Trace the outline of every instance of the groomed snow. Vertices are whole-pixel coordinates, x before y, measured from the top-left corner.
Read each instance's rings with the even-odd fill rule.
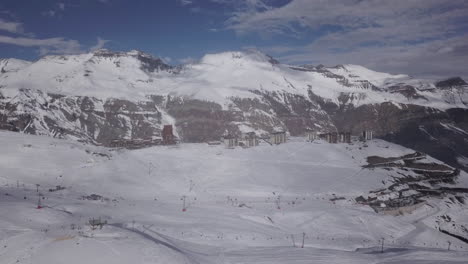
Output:
[[[455,215],[459,224],[468,222],[466,208],[448,207],[443,200],[434,200],[408,215],[393,216],[377,214],[369,207],[356,204],[353,199],[383,186],[382,182],[390,179],[393,173],[385,170],[362,170],[367,155],[394,156],[411,153],[411,150],[380,140],[369,141],[368,148],[359,143],[352,145],[345,144],[309,143],[300,138],[293,138],[286,144],[275,146],[265,144],[249,149],[226,149],[222,146],[209,146],[205,144],[186,144],[157,147],[131,151],[96,147],[68,141],[8,132],[0,132],[0,259],[1,263],[194,263],[461,263],[468,258],[468,246],[434,229],[434,217],[443,214]],[[87,223],[89,218],[100,218],[109,222],[103,229],[91,230]],[[41,209],[37,209],[36,184],[40,184],[39,190],[44,196]],[[105,200],[92,201],[80,199],[89,194],[100,194]],[[380,238],[385,238],[385,253],[379,253]],[[65,190],[50,192],[46,190],[64,185]],[[446,251],[447,241],[452,241],[452,251]],[[182,211],[182,200],[185,195],[186,211]],[[466,184],[467,175],[463,173],[460,181]],[[335,197],[344,197],[344,200],[330,201]],[[300,248],[304,232],[304,248]]]

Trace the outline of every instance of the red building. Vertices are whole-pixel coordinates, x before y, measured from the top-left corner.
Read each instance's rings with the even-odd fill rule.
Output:
[[[164,144],[174,144],[176,143],[176,139],[173,133],[173,126],[171,125],[164,125],[162,132],[163,145]]]

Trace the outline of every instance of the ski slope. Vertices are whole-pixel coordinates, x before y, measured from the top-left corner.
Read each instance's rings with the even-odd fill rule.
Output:
[[[460,223],[468,223],[467,207],[447,206],[444,199],[433,199],[409,215],[397,216],[377,214],[370,207],[354,203],[354,198],[379,188],[394,175],[385,170],[362,170],[368,155],[397,156],[412,153],[409,149],[380,140],[369,141],[367,148],[362,143],[346,144],[311,143],[299,138],[292,138],[288,143],[276,146],[265,144],[249,149],[226,149],[222,146],[209,146],[205,144],[182,144],[175,146],[160,146],[137,150],[111,149],[87,145],[76,142],[0,131],[0,259],[1,263],[177,263],[464,263],[468,257],[468,245],[435,230],[435,217],[444,214],[450,215]],[[91,230],[88,220],[100,218],[108,223],[101,229]],[[38,198],[35,184],[40,184],[39,191],[44,197],[41,201],[42,209],[36,209]],[[468,187],[467,174],[462,173],[457,186]],[[93,194],[101,195],[104,199],[90,200],[81,198]],[[385,238],[385,252],[380,254],[380,240]],[[67,189],[51,192],[58,184]],[[447,251],[447,241],[451,242],[451,251]],[[336,196],[345,199],[331,201]],[[185,196],[185,212],[183,206]]]

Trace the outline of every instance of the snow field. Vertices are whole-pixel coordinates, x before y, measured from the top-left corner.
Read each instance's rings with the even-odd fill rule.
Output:
[[[97,263],[389,263],[419,260],[423,263],[460,262],[468,257],[467,246],[433,229],[433,217],[445,213],[455,215],[460,222],[467,222],[466,212],[445,206],[442,200],[435,199],[429,204],[437,206],[424,206],[411,214],[397,217],[377,214],[369,207],[355,204],[354,198],[382,187],[382,180],[387,180],[393,175],[385,170],[361,170],[368,155],[395,156],[411,153],[411,150],[380,140],[369,142],[365,148],[360,143],[331,145],[323,142],[309,143],[299,138],[293,138],[286,144],[275,146],[263,145],[248,149],[237,148],[232,150],[203,144],[185,144],[134,150],[110,149],[85,145],[75,142],[7,132],[0,133],[0,263],[78,263],[88,262]],[[91,230],[87,223],[90,218],[101,218],[109,223],[102,229]],[[36,209],[38,195],[35,184],[40,184],[43,209]],[[91,194],[100,194],[104,200],[91,201],[81,198]],[[381,237],[385,239],[387,253],[378,254]],[[65,186],[65,190],[48,192],[57,185]],[[447,240],[452,242],[452,251],[446,252]],[[182,199],[186,196],[186,212],[182,211]],[[336,197],[344,197],[343,200],[330,201]],[[300,248],[304,232],[304,249]]]

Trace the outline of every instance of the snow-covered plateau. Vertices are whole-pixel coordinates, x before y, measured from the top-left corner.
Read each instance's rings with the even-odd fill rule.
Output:
[[[184,143],[172,146],[156,146],[135,150],[101,147],[70,140],[2,131],[0,137],[0,263],[32,263],[36,264],[79,263],[283,263],[465,263],[468,258],[468,244],[459,238],[468,237],[468,212],[465,203],[468,174],[452,168],[431,157],[383,140],[342,144],[330,144],[323,141],[308,142],[302,137],[292,137],[286,144],[272,145],[262,143],[258,147],[227,149],[223,146],[200,143]],[[395,192],[407,197],[418,195],[417,205],[398,212],[385,209]],[[379,201],[377,208],[357,198]],[[442,194],[431,193],[443,189],[448,190]]]

